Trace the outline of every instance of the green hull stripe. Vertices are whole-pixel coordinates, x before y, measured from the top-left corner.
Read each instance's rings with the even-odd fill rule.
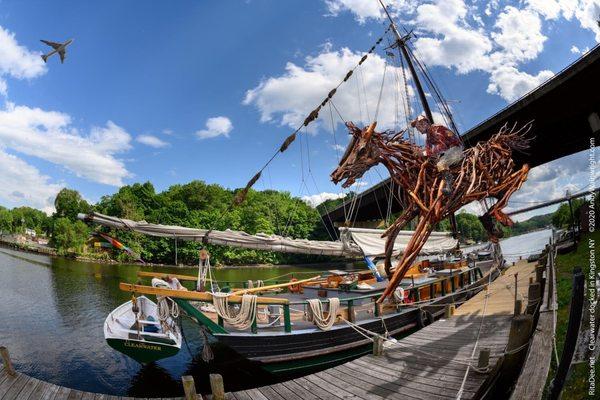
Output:
[[[146,343],[134,340],[120,339],[107,339],[107,343],[116,350],[128,356],[141,363],[148,363],[176,355],[181,350],[177,347],[156,343]]]

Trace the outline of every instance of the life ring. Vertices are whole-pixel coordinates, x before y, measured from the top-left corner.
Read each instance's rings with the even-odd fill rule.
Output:
[[[299,284],[293,284],[288,287],[290,292],[293,293],[303,293],[302,286]],[[292,278],[289,283],[296,282],[299,280],[297,278]]]

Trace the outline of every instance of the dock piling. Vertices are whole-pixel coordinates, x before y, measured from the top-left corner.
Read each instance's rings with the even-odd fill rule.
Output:
[[[1,345],[0,350],[0,354],[3,360],[4,367],[6,371],[7,371],[9,375],[14,376],[16,375],[16,372],[13,367],[12,362],[10,358],[10,355],[7,348]]]
[[[199,398],[196,392],[195,384],[194,379],[192,376],[186,375],[187,376],[182,376],[182,380],[184,391],[185,400],[198,400]]]
[[[518,299],[514,301],[514,316],[517,316],[521,314],[522,310],[522,300]]]
[[[212,400],[225,400],[225,393],[223,379],[220,374],[210,374],[209,376],[212,395]]]
[[[379,356],[383,355],[384,349],[384,341],[383,337],[379,336],[375,336],[374,338],[373,347],[373,355],[375,356]]]
[[[487,369],[489,366],[489,360],[491,351],[490,348],[485,347],[480,349],[478,361],[478,369],[483,370]]]
[[[454,315],[455,309],[455,305],[453,304],[446,304],[445,307],[445,319],[449,319]]]

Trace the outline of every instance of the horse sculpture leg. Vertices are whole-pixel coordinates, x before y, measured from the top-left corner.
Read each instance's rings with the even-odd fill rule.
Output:
[[[391,259],[396,238],[400,230],[419,213],[417,211],[414,207],[410,207],[405,209],[395,222],[386,230],[382,236],[387,238],[385,246],[385,260],[384,262],[386,274],[389,277],[391,274]]]
[[[405,249],[401,259],[392,276],[389,280],[388,284],[384,292],[378,300],[379,304],[393,292],[422,249],[427,239],[433,230],[433,228],[438,221],[431,221],[431,213],[428,213],[420,218],[420,220],[410,241]],[[386,265],[390,262],[386,253]],[[388,237],[388,242],[390,241],[391,237]]]
[[[501,231],[497,230],[493,223],[492,216],[501,224],[508,227],[513,225],[513,223],[509,216],[505,214],[502,210],[507,204],[513,193],[520,188],[527,178],[529,167],[526,163],[521,169],[518,174],[513,177],[508,183],[508,187],[496,195],[500,198],[480,219],[490,238],[493,243],[498,243],[498,237],[501,237]]]

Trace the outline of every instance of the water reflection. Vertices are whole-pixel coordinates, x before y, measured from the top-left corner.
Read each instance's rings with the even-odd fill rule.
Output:
[[[198,357],[203,347],[198,326],[185,317],[182,321],[186,342],[179,353],[175,356],[144,367],[112,349],[105,343],[102,327],[108,313],[130,298],[128,294],[119,290],[119,282],[136,282],[138,270],[171,272],[196,275],[196,268],[180,269],[131,265],[113,265],[86,263],[0,248],[0,317],[3,322],[0,326],[0,342],[9,349],[19,371],[53,383],[81,390],[118,395],[125,395],[131,392],[141,396],[158,396],[157,388],[170,392],[164,396],[181,395],[177,388],[182,375],[193,374],[200,389],[208,390],[208,372],[221,372],[228,384],[237,384],[239,388],[272,382],[274,378],[242,360],[236,355],[215,348],[215,361],[207,365]],[[215,270],[215,275],[219,280],[238,281],[264,279],[281,275],[293,270],[283,267],[270,268],[248,268]],[[312,268],[295,268],[296,271],[316,271]]]

